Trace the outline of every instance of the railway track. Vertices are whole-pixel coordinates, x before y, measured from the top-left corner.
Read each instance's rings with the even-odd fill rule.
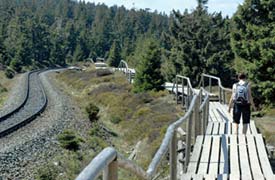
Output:
[[[32,72],[28,72],[26,76],[26,78],[24,83],[24,87],[21,89],[25,92],[22,92],[22,96],[20,93],[20,95],[22,99],[21,101],[16,104],[17,105],[12,108],[9,108],[9,111],[5,113],[0,115],[0,122],[5,120],[10,117],[10,116],[16,112],[18,112],[25,104],[28,98],[29,92],[29,77],[31,73]]]
[[[43,112],[47,105],[47,98],[43,87],[39,78],[39,73],[42,71],[33,71],[35,72],[30,72],[28,75],[26,86],[27,86],[24,99],[22,103],[20,104],[13,110],[1,117],[0,118],[0,138],[5,136],[13,132],[32,121],[33,120],[42,112]]]

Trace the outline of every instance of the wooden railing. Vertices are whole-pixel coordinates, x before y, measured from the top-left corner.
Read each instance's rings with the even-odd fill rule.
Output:
[[[202,74],[201,78],[200,87],[206,88],[205,84],[206,84],[205,78],[206,79],[208,79],[208,90],[211,94],[213,92],[212,89],[213,85],[212,87],[213,80],[217,81],[218,83],[218,92],[219,102],[225,104],[229,102],[226,99],[226,92],[231,94],[232,90],[228,88],[226,88],[223,86],[219,77],[214,76],[206,74]]]
[[[191,142],[191,137],[206,133],[205,132],[206,126],[209,114],[209,94],[205,89],[201,88],[198,94],[195,94],[191,88],[192,93],[188,95],[192,96],[188,109],[184,116],[179,119],[173,123],[169,125],[166,132],[161,144],[159,148],[155,154],[147,170],[146,171],[132,161],[125,158],[117,152],[114,148],[110,147],[106,148],[97,155],[90,163],[79,175],[75,180],[91,180],[96,179],[103,171],[103,180],[118,180],[118,167],[125,169],[130,172],[136,175],[142,179],[149,180],[153,179],[162,160],[166,155],[169,150],[169,163],[170,169],[169,178],[172,180],[177,180],[177,154],[177,146],[178,138],[183,140],[183,137],[177,137],[177,129],[182,126],[184,122],[187,122],[186,146],[185,151],[185,158],[184,165],[182,171],[186,172],[186,170],[190,160],[192,143]],[[187,80],[188,84],[192,85],[187,77],[177,76],[179,78]]]
[[[172,92],[174,92],[174,88],[176,90],[175,95],[176,93],[176,101],[178,105],[178,103],[180,94],[181,92],[181,102],[182,106],[185,106],[187,110],[189,108],[191,100],[193,97],[193,96],[195,93],[193,89],[192,85],[189,78],[184,76],[178,75],[176,75],[175,81],[173,85]],[[181,91],[179,91],[179,90],[181,86]],[[185,88],[186,86],[186,90]]]
[[[132,71],[128,66],[127,62],[123,60],[121,60],[118,66],[117,70],[123,72],[125,75],[128,81],[131,83],[133,82],[134,75],[135,75]]]

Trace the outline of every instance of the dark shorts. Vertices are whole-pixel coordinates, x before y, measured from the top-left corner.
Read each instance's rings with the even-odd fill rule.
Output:
[[[233,119],[235,123],[239,124],[240,122],[241,115],[242,115],[243,123],[244,124],[250,123],[250,118],[251,110],[250,112],[250,107],[249,103],[248,105],[242,105],[234,104],[233,111]]]

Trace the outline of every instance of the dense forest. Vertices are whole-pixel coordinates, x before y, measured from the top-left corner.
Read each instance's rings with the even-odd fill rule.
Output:
[[[275,4],[273,0],[245,0],[243,4],[239,6],[237,11],[232,18],[224,17],[219,13],[209,13],[207,9],[207,0],[197,0],[198,4],[194,10],[181,12],[174,11],[169,15],[157,12],[152,12],[148,9],[128,9],[116,6],[109,7],[103,4],[86,3],[81,1],[63,0],[10,0],[8,1],[0,1],[0,67],[4,68],[8,75],[15,72],[22,72],[30,69],[65,65],[100,57],[108,59],[111,65],[116,66],[120,59],[124,59],[133,67],[138,67],[143,57],[142,52],[147,51],[145,43],[149,40],[154,42],[154,52],[160,53],[156,56],[161,64],[161,73],[165,80],[171,81],[176,74],[182,74],[190,77],[194,86],[199,83],[200,74],[204,72],[210,74],[220,76],[227,86],[231,85],[234,80],[236,72],[245,71],[253,83],[253,91],[258,102],[272,104],[275,98]]]
[[[126,58],[134,52],[136,46],[136,42],[148,36],[152,36],[156,39],[161,39],[161,34],[168,29],[168,17],[157,12],[151,13],[145,10],[127,10],[123,7],[114,6],[110,8],[103,4],[96,5],[92,3],[79,2],[68,0],[13,0],[9,1],[0,1],[0,44],[1,54],[0,63],[11,68],[19,73],[25,67],[39,67],[57,65],[62,65],[69,63],[86,60],[87,58],[108,57],[110,50],[116,48],[119,52],[121,58]]]

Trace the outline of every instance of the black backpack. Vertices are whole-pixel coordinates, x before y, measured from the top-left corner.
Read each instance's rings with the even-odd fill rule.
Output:
[[[241,105],[247,105],[248,103],[248,84],[247,82],[242,85],[238,83],[236,83],[236,88],[235,99],[235,103]]]

